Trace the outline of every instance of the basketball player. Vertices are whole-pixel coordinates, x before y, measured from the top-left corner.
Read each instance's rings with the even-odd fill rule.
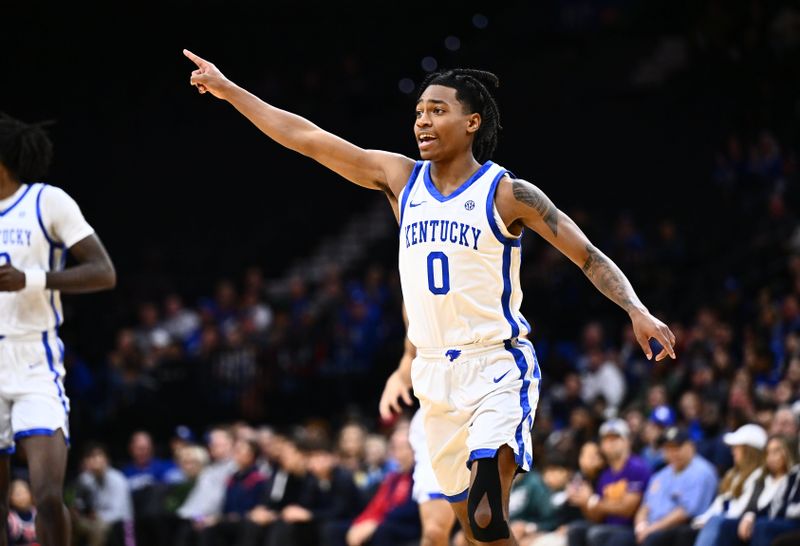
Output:
[[[64,347],[56,332],[63,321],[59,292],[89,292],[112,288],[116,281],[115,270],[101,242],[83,216],[77,204],[62,189],[34,182],[46,173],[52,154],[52,145],[42,128],[0,114],[0,545],[5,546],[10,478],[10,456],[15,450],[15,442],[21,445],[26,453],[33,496],[37,510],[36,533],[42,546],[64,546],[70,543],[69,515],[61,500],[69,439],[69,401],[64,392]],[[77,260],[77,266],[64,268],[67,250]]]
[[[412,496],[419,506],[419,511],[422,528],[421,546],[447,546],[452,529],[455,522],[455,517],[439,487],[430,460],[424,430],[424,413],[420,408],[413,416],[409,430],[409,438],[414,454],[415,464],[413,474],[413,485]],[[410,390],[412,386],[410,374],[412,362],[416,355],[416,349],[406,337],[404,351],[397,369],[388,378],[382,394],[379,406],[381,417],[385,420],[391,419],[393,414],[401,411],[400,400],[411,406]],[[407,327],[407,316],[404,309],[403,315]]]
[[[399,263],[402,289],[409,320],[408,339],[418,350],[411,369],[413,388],[424,412],[426,440],[436,478],[472,544],[516,544],[508,526],[508,496],[515,473],[530,470],[532,460],[530,431],[538,398],[539,370],[532,344],[522,338],[531,328],[519,312],[522,296],[519,279],[521,233],[527,225],[579,266],[598,289],[628,313],[637,339],[648,358],[653,358],[649,342],[652,337],[663,346],[655,360],[674,355],[674,336],[667,326],[648,312],[619,268],[597,249],[570,218],[558,210],[541,190],[490,161],[500,127],[498,109],[490,90],[499,83],[493,73],[461,69],[431,74],[422,85],[413,126],[422,161],[389,152],[363,149],[319,128],[306,119],[274,107],[231,82],[211,63],[185,50],[197,66],[189,80],[199,91],[227,101],[277,143],[310,157],[357,185],[385,192],[399,222]]]

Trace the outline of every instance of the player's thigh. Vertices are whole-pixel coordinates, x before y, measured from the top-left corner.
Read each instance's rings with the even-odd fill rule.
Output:
[[[11,478],[10,465],[11,454],[0,454],[0,511],[4,513],[8,511],[9,491]]]
[[[438,533],[440,531],[445,535],[449,536],[455,522],[456,516],[448,501],[441,499],[435,499],[419,504],[419,510],[424,535],[426,530]]]
[[[51,435],[32,435],[19,439],[19,444],[25,452],[28,463],[31,485],[35,496],[45,494],[55,494],[60,492],[63,485],[67,462],[68,449],[66,440],[63,431],[59,429]]]

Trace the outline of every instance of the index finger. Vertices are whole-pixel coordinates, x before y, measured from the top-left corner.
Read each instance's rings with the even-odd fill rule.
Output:
[[[188,58],[194,62],[199,68],[203,68],[207,67],[209,63],[207,61],[193,53],[187,49],[183,49],[183,54]]]
[[[655,336],[658,341],[663,347],[666,352],[674,359],[676,358],[674,350],[673,345],[669,337],[662,332],[659,332],[659,335]]]

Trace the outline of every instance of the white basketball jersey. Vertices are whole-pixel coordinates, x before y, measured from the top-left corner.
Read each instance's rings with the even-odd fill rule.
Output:
[[[87,224],[74,201],[60,189],[39,183],[22,186],[12,197],[0,203],[0,265],[9,263],[19,270],[34,269],[53,271],[64,269],[67,248],[93,232],[92,227]],[[62,323],[63,317],[59,292],[55,290],[24,289],[16,292],[0,292],[0,337],[18,338],[55,330]]]
[[[489,161],[450,195],[442,197],[430,178],[430,163],[419,161],[416,165],[406,186],[401,193],[399,268],[404,301],[409,321],[408,338],[418,348],[444,348],[471,344],[500,342],[526,334],[531,330],[519,311],[522,299],[519,277],[521,255],[519,238],[509,233],[496,210],[494,202],[496,187],[507,170]]]

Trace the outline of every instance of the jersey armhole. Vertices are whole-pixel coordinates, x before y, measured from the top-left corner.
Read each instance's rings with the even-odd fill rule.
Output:
[[[522,234],[515,236],[509,232],[498,212],[495,203],[495,198],[497,187],[501,179],[507,174],[513,177],[513,173],[502,168],[492,181],[488,192],[485,210],[486,210],[487,221],[493,233],[499,242],[506,245],[517,246],[521,246],[521,242]]]
[[[420,160],[416,162],[411,174],[405,186],[401,191],[400,198],[400,220],[399,225],[402,226],[404,212],[406,207],[406,203],[413,187],[417,179],[424,162]]]
[[[40,187],[36,197],[36,209],[37,219],[44,236],[48,243],[53,247],[64,247],[64,245],[55,241],[50,235],[47,230],[45,226],[42,214],[41,205],[41,199],[43,191],[47,188],[47,184],[41,183],[41,187]]]

